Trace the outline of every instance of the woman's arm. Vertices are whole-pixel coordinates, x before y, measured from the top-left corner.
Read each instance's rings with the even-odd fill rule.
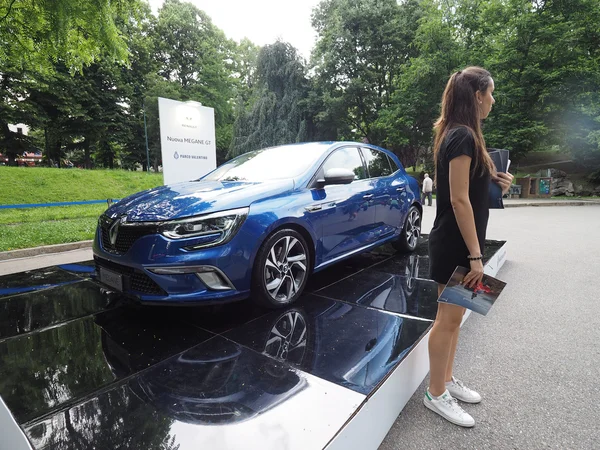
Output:
[[[473,211],[469,196],[469,185],[471,158],[466,155],[462,155],[451,160],[449,174],[450,199],[461,234],[467,246],[471,256],[479,256],[481,251],[476,230]]]
[[[467,246],[470,256],[475,257],[482,255],[476,229],[473,211],[469,196],[469,188],[471,157],[464,155],[454,158],[450,161],[449,178],[450,196],[451,202],[461,234]],[[483,263],[480,259],[476,261],[471,261],[471,272],[464,278],[464,285],[475,285],[480,282],[483,276]]]

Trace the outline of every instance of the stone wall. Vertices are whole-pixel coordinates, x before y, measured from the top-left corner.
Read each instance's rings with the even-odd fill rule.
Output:
[[[551,196],[566,196],[570,197],[575,195],[584,197],[589,196],[600,196],[600,185],[593,189],[586,189],[581,185],[575,186],[567,177],[566,172],[556,169],[550,169],[550,176],[552,177],[551,190]]]
[[[550,190],[551,196],[566,196],[570,197],[575,195],[575,189],[573,184],[567,177],[566,172],[554,168],[550,170],[550,175],[552,178],[551,188]]]

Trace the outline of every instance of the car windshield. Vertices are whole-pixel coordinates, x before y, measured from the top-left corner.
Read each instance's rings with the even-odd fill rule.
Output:
[[[221,181],[244,181],[259,182],[280,179],[292,178],[302,174],[313,165],[329,146],[323,144],[315,143],[313,144],[280,146],[249,152],[221,166],[206,176],[202,180]]]

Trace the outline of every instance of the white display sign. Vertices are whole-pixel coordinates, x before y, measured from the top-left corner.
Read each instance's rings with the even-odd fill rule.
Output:
[[[208,173],[216,168],[216,154],[214,108],[203,106],[196,102],[182,102],[158,97],[160,126],[161,146],[164,185],[197,179]]]

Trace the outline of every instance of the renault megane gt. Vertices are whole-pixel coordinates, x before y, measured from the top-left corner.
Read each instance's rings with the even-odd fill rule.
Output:
[[[299,298],[310,275],[351,256],[389,242],[399,250],[409,252],[415,249],[420,232],[422,209],[417,181],[407,174],[396,156],[387,150],[370,145],[344,142],[283,145],[253,151],[237,157],[197,180],[159,187],[135,194],[112,205],[99,219],[93,246],[98,281],[111,289],[134,297],[144,303],[217,303],[251,298],[261,305],[276,308],[287,306]]]

